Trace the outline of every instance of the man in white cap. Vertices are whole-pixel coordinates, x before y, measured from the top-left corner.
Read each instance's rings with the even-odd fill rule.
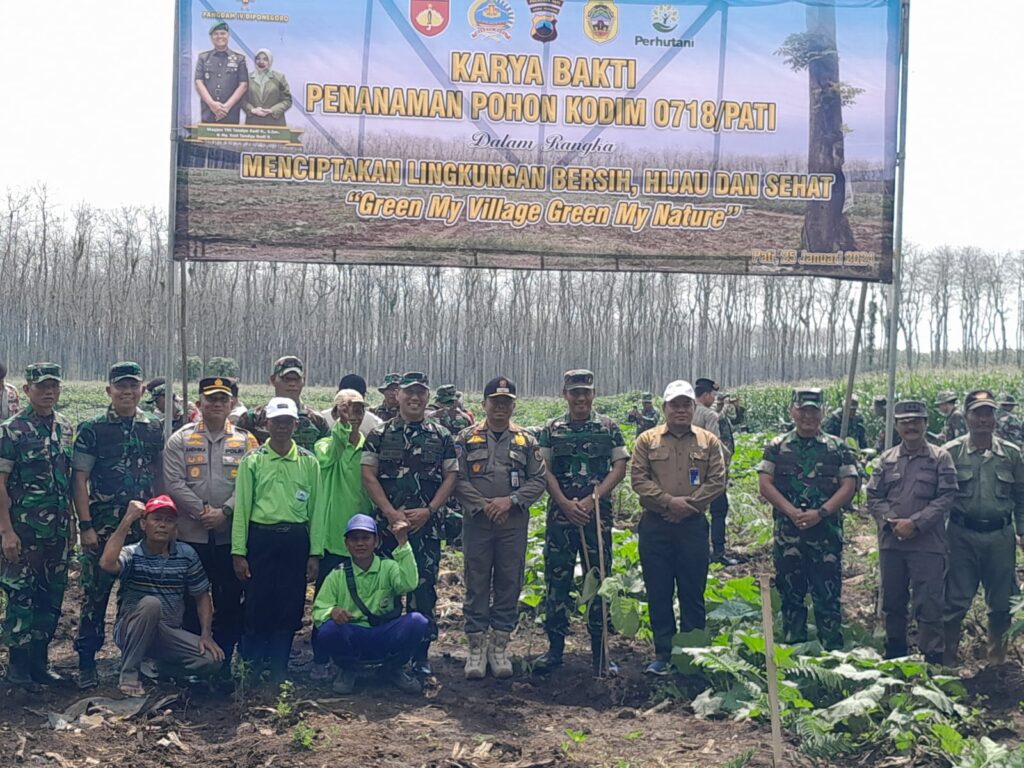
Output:
[[[294,634],[301,626],[307,581],[315,581],[318,570],[318,559],[309,554],[323,551],[323,509],[320,497],[320,467],[314,455],[296,444],[292,436],[300,418],[294,399],[274,396],[264,410],[269,438],[262,446],[246,455],[239,466],[232,522],[231,552],[235,574],[245,586],[244,623],[241,651],[243,658],[257,667],[265,660],[269,662],[272,679],[279,681],[285,678]]]
[[[636,439],[631,466],[631,483],[640,500],[643,512],[639,527],[639,552],[649,607],[656,657],[645,669],[648,674],[665,675],[669,673],[673,637],[677,631],[673,600],[677,591],[680,613],[678,631],[685,632],[705,627],[704,593],[709,565],[709,526],[706,513],[712,501],[725,490],[726,472],[720,440],[711,432],[692,425],[697,399],[693,386],[688,381],[676,380],[667,385],[663,399],[665,423],[644,432]]]

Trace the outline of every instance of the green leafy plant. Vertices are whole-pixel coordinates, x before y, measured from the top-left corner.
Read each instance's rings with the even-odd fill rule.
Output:
[[[279,717],[288,717],[294,713],[294,684],[290,681],[286,680],[280,684],[278,696],[275,703],[275,711]]]
[[[292,735],[291,742],[298,748],[307,751],[313,751],[315,748],[315,741],[316,731],[303,720],[299,720],[292,729]]]

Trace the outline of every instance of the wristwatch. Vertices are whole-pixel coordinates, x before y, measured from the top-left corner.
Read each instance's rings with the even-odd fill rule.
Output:
[[[517,493],[512,493],[509,497],[511,502],[515,506],[521,506],[521,502],[519,497]]]
[[[94,530],[94,522],[90,519],[88,520],[79,520],[78,525],[79,530],[81,531]]]
[[[832,514],[823,504],[818,510],[819,516],[822,518],[828,517]]]

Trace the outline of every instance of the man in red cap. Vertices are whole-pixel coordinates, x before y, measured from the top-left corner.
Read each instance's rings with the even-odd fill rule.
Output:
[[[139,666],[145,656],[191,675],[211,675],[217,672],[225,655],[212,636],[213,606],[209,582],[196,552],[189,544],[177,541],[177,509],[171,497],[162,495],[151,499],[144,505],[139,501],[131,501],[117,528],[109,538],[100,558],[100,567],[109,574],[121,577],[120,596],[114,638],[123,655],[119,686],[122,693],[129,696],[142,696],[146,693],[139,679]],[[195,600],[202,634],[198,636],[181,628],[186,590]],[[140,542],[125,546],[125,541],[135,521],[139,521],[143,537]]]

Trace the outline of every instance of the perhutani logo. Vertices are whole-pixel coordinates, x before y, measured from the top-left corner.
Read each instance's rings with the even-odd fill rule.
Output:
[[[651,12],[651,22],[655,30],[661,33],[668,33],[677,28],[679,16],[678,9],[669,4],[661,4],[654,7]]]
[[[637,34],[634,38],[634,46],[649,47],[684,48],[694,48],[694,43],[693,39],[654,37],[645,37]]]

